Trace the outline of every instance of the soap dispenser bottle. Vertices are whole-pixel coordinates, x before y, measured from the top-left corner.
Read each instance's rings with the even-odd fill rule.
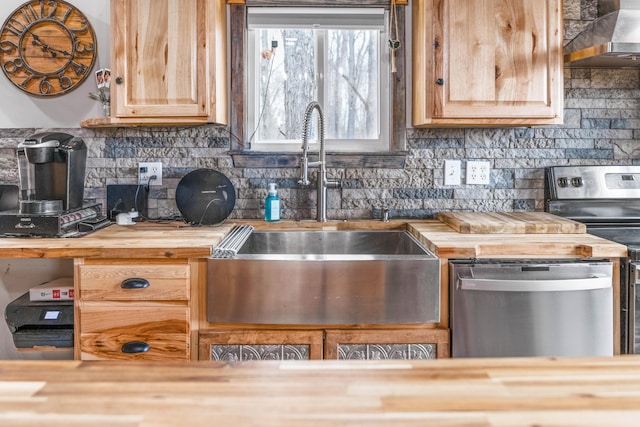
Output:
[[[276,183],[269,183],[268,195],[265,201],[265,221],[271,222],[280,221],[280,199],[277,193],[276,187]]]

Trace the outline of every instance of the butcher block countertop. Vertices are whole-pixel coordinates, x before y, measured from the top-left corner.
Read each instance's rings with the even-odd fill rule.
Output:
[[[566,233],[550,234],[552,233],[530,234],[489,233],[485,234],[471,233],[459,233],[449,226],[443,223],[435,221],[433,222],[411,222],[407,226],[411,233],[415,236],[438,257],[447,259],[464,258],[555,257],[566,257],[571,258],[594,257],[612,258],[625,257],[627,253],[627,247],[589,234]]]
[[[232,227],[233,223],[225,223],[219,226],[192,227],[182,222],[162,223],[143,222],[132,225],[118,225],[114,224],[79,238],[0,238],[0,258],[93,258],[97,257],[112,258],[205,258],[210,256],[212,247],[216,245]]]
[[[530,212],[526,213],[494,214],[472,213],[463,215],[464,224],[471,225],[469,231],[459,230],[460,224],[446,224],[437,220],[394,220],[387,222],[368,220],[331,221],[324,223],[313,221],[284,221],[269,223],[259,220],[229,220],[222,225],[193,227],[180,222],[164,223],[138,223],[128,226],[115,224],[80,238],[0,238],[0,258],[161,258],[165,259],[186,258],[206,258],[235,224],[252,224],[256,230],[284,230],[301,229],[346,230],[407,229],[437,255],[442,258],[477,258],[521,256],[544,257],[626,257],[626,247],[582,232],[573,225],[561,219],[554,222],[551,214]],[[488,223],[490,232],[479,233],[486,229]],[[536,233],[536,218],[540,219]]]
[[[586,233],[586,225],[575,221],[559,217],[555,215],[543,212],[442,212],[438,214],[438,219],[461,233],[477,233],[481,234],[494,233],[524,234],[565,233]]]
[[[232,426],[295,427],[328,426],[473,426],[492,427],[515,426],[637,426],[640,419],[640,356],[620,356],[613,358],[571,359],[517,358],[503,359],[446,359],[423,361],[288,361],[227,363],[213,362],[172,363],[80,361],[0,361],[0,426],[104,426],[115,427]]]

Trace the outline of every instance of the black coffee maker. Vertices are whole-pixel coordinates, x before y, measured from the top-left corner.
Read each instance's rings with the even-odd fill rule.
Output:
[[[17,153],[19,170],[20,188],[20,212],[26,214],[54,214],[73,210],[81,208],[83,204],[85,171],[86,167],[87,147],[82,139],[65,133],[57,132],[45,132],[31,135],[18,145]]]
[[[85,203],[84,198],[84,183],[86,166],[87,148],[82,139],[62,132],[45,132],[32,135],[19,144],[17,149],[19,184],[13,191],[5,190],[0,196],[0,237],[78,237],[109,225],[110,221],[102,214],[101,203]]]

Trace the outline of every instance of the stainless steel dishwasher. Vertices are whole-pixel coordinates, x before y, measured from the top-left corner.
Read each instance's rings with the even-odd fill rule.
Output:
[[[506,357],[543,356],[554,357],[613,356],[612,262],[596,260],[501,260],[450,260],[452,352],[452,357]]]

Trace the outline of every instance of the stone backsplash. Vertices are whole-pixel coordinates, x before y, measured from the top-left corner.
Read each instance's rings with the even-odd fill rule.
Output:
[[[576,164],[640,164],[640,70],[565,69],[565,117],[563,125],[528,128],[487,128],[407,129],[407,155],[404,169],[358,168],[329,168],[329,177],[341,179],[342,188],[328,191],[328,215],[331,220],[379,217],[381,208],[388,208],[394,217],[427,218],[442,210],[469,211],[524,211],[543,210],[543,179],[545,166]],[[261,218],[267,183],[277,182],[282,203],[282,218],[305,219],[315,218],[315,187],[301,188],[297,183],[299,172],[296,168],[234,168],[229,152],[229,136],[227,128],[212,126],[174,128],[56,129],[82,137],[89,147],[85,197],[106,204],[106,186],[110,184],[136,184],[138,161],[161,161],[163,165],[163,185],[149,187],[149,218],[165,218],[179,214],[175,201],[175,190],[181,178],[195,168],[213,168],[227,175],[236,187],[237,199],[231,218]],[[491,167],[491,185],[444,186],[443,165],[445,159],[461,159],[464,173],[465,160],[489,160]],[[18,183],[15,149],[18,143],[26,136],[46,129],[0,129],[0,184]],[[572,38],[587,22],[595,17],[595,0],[566,0],[564,6],[566,39]]]

